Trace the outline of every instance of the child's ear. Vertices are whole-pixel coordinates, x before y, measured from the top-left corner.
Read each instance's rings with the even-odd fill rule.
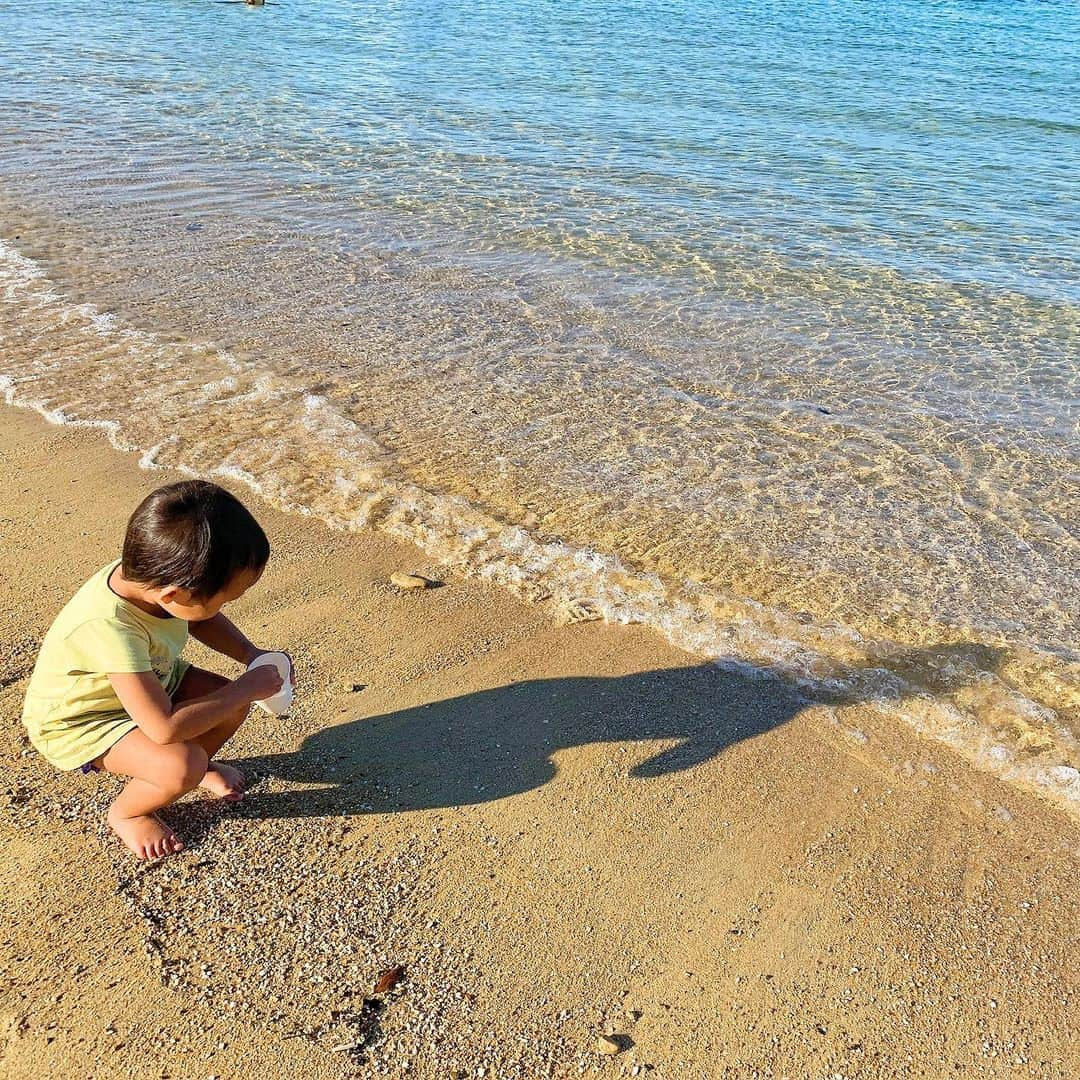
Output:
[[[170,585],[162,588],[158,594],[157,603],[163,603],[184,602],[180,594],[181,590],[178,587]]]

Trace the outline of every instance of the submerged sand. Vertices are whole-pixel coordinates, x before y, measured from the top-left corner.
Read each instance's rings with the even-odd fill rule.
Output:
[[[76,586],[118,551],[126,517],[143,494],[173,474],[142,471],[98,432],[50,426],[33,414],[5,408],[0,425],[0,542],[4,556],[0,588],[0,1074],[6,1077],[472,1076],[829,1077],[1075,1076],[1080,1070],[1076,1025],[1080,826],[1050,803],[982,773],[867,706],[808,703],[782,681],[726,672],[674,649],[645,628],[559,621],[483,582],[449,576],[420,552],[373,531],[336,535],[314,520],[279,513],[240,491],[269,531],[275,555],[262,583],[229,612],[256,642],[292,652],[301,684],[290,719],[254,715],[229,749],[255,783],[239,808],[196,798],[170,815],[190,848],[153,867],[136,865],[99,824],[115,781],[57,774],[26,746],[17,717],[41,633]],[[388,579],[400,569],[442,579],[442,588],[400,591]],[[375,994],[379,974],[398,964],[405,974],[395,988]],[[192,647],[192,658],[229,674],[232,666]]]

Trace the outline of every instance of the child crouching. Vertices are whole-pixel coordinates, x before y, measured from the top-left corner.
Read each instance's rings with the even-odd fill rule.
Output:
[[[231,681],[179,659],[189,634],[212,649],[246,665],[265,651],[254,646],[220,610],[257,583],[270,556],[265,532],[239,501],[219,486],[203,481],[187,481],[158,488],[138,506],[128,524],[121,557],[96,572],[64,607],[46,634],[26,694],[23,717],[32,744],[54,765],[63,770],[104,771],[132,777],[108,810],[108,824],[135,855],[146,860],[178,852],[184,844],[155,813],[197,786],[227,800],[241,799],[245,782],[238,771],[213,759],[244,721],[252,702],[274,695],[283,682],[273,665],[258,666]]]

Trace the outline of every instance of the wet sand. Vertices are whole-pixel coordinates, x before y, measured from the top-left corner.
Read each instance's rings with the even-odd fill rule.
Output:
[[[285,721],[255,714],[227,750],[254,782],[246,802],[230,808],[197,797],[169,817],[190,848],[154,867],[139,867],[100,826],[114,780],[57,774],[26,746],[17,717],[39,639],[59,607],[90,573],[118,552],[126,517],[142,495],[175,474],[142,471],[98,432],[50,426],[31,412],[1,411],[0,623],[0,1073],[9,1077],[428,1076],[873,1077],[1014,1076],[1073,1077],[1080,1068],[1076,1026],[1080,826],[1050,803],[982,773],[861,703],[807,702],[784,681],[719,670],[673,648],[645,628],[557,622],[550,613],[477,580],[448,575],[417,551],[374,531],[332,533],[316,521],[274,511],[240,490],[271,535],[274,557],[260,585],[228,612],[258,643],[292,651],[301,677],[296,709]],[[388,580],[399,569],[443,579],[437,589],[401,593]],[[396,964],[405,972],[395,989],[375,994],[379,973]],[[233,665],[198,648],[187,655],[229,674]]]

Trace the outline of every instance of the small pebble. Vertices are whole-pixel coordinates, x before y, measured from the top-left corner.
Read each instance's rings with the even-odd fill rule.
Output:
[[[436,583],[425,577],[418,575],[401,571],[391,573],[390,582],[402,590],[425,589],[431,587]]]
[[[597,1039],[597,1046],[598,1052],[607,1056],[618,1054],[621,1049],[620,1043],[610,1036],[602,1035]]]

